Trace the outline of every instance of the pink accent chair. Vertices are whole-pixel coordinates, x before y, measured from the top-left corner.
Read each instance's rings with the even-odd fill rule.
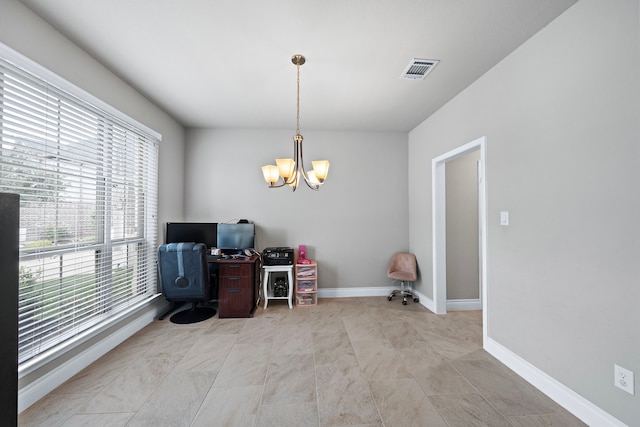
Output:
[[[419,302],[419,298],[415,296],[410,288],[406,286],[406,282],[415,282],[417,277],[416,258],[414,254],[410,253],[395,253],[392,257],[387,273],[387,276],[395,281],[400,281],[401,285],[400,289],[393,290],[387,299],[391,301],[395,295],[401,295],[403,298],[402,304],[407,305],[407,297],[413,298],[414,302]]]

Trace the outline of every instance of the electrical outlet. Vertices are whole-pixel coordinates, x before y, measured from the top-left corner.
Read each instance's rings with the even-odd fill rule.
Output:
[[[633,372],[624,368],[614,364],[614,382],[615,386],[623,390],[632,395],[634,395],[634,376]]]

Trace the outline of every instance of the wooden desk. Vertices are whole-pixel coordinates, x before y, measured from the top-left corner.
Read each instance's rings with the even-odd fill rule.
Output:
[[[218,314],[219,318],[229,318],[252,317],[255,308],[256,294],[256,289],[259,284],[260,271],[259,270],[259,257],[255,255],[247,259],[209,259],[209,262],[217,264],[219,269],[218,276]]]

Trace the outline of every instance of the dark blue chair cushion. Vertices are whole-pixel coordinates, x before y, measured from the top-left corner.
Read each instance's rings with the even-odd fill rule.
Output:
[[[158,249],[158,266],[161,289],[166,299],[173,301],[186,301],[190,302],[201,301],[207,301],[211,299],[211,287],[209,281],[209,276],[205,244],[184,242],[160,245]]]

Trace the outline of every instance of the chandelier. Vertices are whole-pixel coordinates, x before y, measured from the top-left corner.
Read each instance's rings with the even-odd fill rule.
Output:
[[[327,178],[329,166],[329,161],[325,160],[312,161],[312,170],[307,172],[304,166],[302,146],[303,138],[299,130],[300,114],[300,68],[306,61],[304,56],[297,54],[291,58],[292,63],[297,66],[297,92],[296,115],[296,134],[293,139],[294,143],[294,158],[275,159],[277,165],[266,165],[262,167],[262,170],[265,181],[269,184],[269,188],[277,188],[288,185],[295,191],[301,178],[302,178],[309,188],[317,191]]]

